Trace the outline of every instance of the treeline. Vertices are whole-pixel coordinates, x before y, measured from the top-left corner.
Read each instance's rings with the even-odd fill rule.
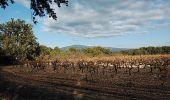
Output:
[[[113,52],[109,49],[104,48],[100,47],[83,48],[81,49],[73,48],[73,47],[66,49],[63,50],[57,47],[56,47],[53,49],[49,47],[42,45],[40,47],[40,58],[45,57],[47,57],[43,59],[47,59],[49,58],[53,59],[58,58],[60,59],[65,57],[66,58],[70,57],[74,58],[75,57],[86,56],[90,57],[101,56],[105,56],[109,55],[108,56],[113,54]]]
[[[59,58],[66,57],[75,56],[73,57],[84,56],[92,57],[101,56],[105,56],[122,55],[147,55],[164,54],[170,54],[170,46],[154,47],[144,47],[137,49],[131,49],[120,51],[115,52],[109,49],[101,47],[92,47],[79,49],[75,48],[72,47],[65,50],[59,49],[61,48],[55,47],[54,49],[46,47],[47,46],[41,46],[41,55],[47,55],[54,58],[59,57]]]
[[[134,55],[148,55],[163,54],[170,54],[170,46],[155,47],[149,46],[151,47],[144,47],[137,49],[132,49],[121,51],[121,54]]]

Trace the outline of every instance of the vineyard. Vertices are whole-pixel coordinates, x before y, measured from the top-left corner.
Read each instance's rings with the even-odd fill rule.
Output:
[[[23,62],[17,65],[7,67],[2,70],[18,77],[23,78],[23,80],[27,80],[33,81],[34,83],[38,82],[37,86],[38,85],[44,87],[50,87],[54,89],[58,86],[62,86],[67,87],[66,91],[78,96],[82,98],[85,94],[92,95],[90,94],[96,95],[100,98],[100,96],[120,96],[132,98],[146,99],[146,98],[150,99],[154,99],[158,98],[162,99],[166,99],[170,98],[170,55],[143,55],[139,56],[123,56],[101,57],[86,58],[78,59],[68,59],[62,60],[58,59],[53,61],[46,61],[44,60]],[[10,76],[9,80],[13,79]],[[20,80],[20,83],[25,83]],[[76,89],[76,91],[71,91]],[[85,93],[81,91],[86,91]],[[18,79],[14,80],[18,82],[17,80]],[[28,84],[28,81],[25,82]]]
[[[170,0],[0,0],[0,15],[2,15],[0,19],[0,100],[170,100],[170,26],[170,13],[166,13],[170,10]]]

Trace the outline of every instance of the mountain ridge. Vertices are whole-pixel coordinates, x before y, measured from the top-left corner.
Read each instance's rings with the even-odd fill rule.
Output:
[[[66,46],[59,49],[66,50],[70,48],[82,49],[87,48],[100,47],[112,50],[113,51],[117,51],[128,50],[128,48],[123,48],[109,47],[97,46],[93,46],[79,45],[69,45],[71,46]]]

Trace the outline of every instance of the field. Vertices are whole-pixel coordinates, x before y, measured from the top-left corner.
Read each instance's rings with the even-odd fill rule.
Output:
[[[170,0],[0,0],[0,83],[0,100],[170,100],[170,27],[170,5]]]
[[[123,56],[101,57],[97,57],[77,59],[69,59],[50,61],[45,61],[41,60],[37,61],[27,61],[17,65],[6,66],[2,66],[0,72],[1,85],[0,90],[0,98],[5,98],[17,100],[19,99],[26,100],[48,100],[66,100],[95,100],[112,100],[110,99],[119,100],[130,99],[145,100],[170,100],[170,55],[141,55],[139,56]]]

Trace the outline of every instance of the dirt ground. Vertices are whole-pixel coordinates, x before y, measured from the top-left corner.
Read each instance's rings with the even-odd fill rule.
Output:
[[[1,65],[0,72],[0,100],[57,100],[126,100],[170,100],[170,75],[163,79],[160,79],[155,72],[154,74],[146,73],[148,69],[141,69],[140,73],[136,73],[135,68],[131,76],[121,70],[116,74],[104,74],[106,75],[98,74],[94,74],[93,79],[91,79],[90,75],[79,72],[73,73],[72,71],[60,72],[51,71],[50,67],[45,70],[36,70],[32,71],[30,67],[20,67],[8,66],[2,67]],[[111,72],[106,72],[109,73]]]

